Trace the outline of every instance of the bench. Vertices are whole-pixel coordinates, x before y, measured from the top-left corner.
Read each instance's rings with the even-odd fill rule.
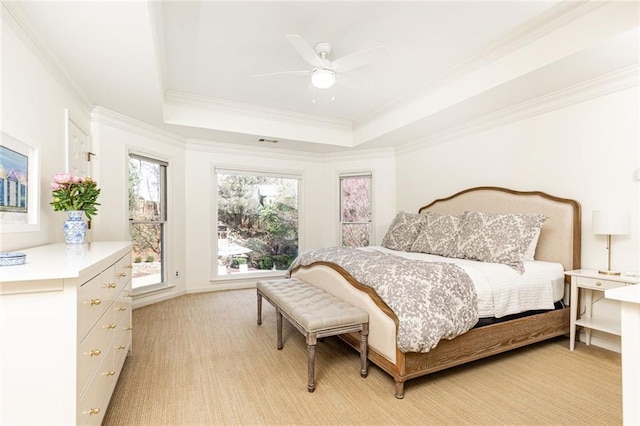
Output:
[[[361,377],[367,377],[367,360],[368,314],[365,310],[354,306],[330,294],[299,279],[292,278],[275,280],[257,281],[257,322],[259,326],[262,322],[262,301],[263,297],[276,308],[277,332],[277,349],[282,350],[282,320],[283,316],[306,337],[308,360],[308,391],[312,393],[315,389],[314,375],[315,355],[315,348],[318,338],[331,336],[354,332],[360,332]]]

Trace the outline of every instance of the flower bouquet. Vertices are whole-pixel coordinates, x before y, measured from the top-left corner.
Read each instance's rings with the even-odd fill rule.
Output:
[[[54,211],[83,211],[89,221],[92,217],[97,214],[97,210],[96,206],[100,205],[97,201],[100,191],[96,182],[89,177],[81,177],[75,176],[69,173],[54,173],[50,187],[51,186],[53,201],[49,204],[53,206]]]

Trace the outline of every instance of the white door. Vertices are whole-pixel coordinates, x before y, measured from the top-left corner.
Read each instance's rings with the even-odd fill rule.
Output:
[[[69,117],[67,120],[67,135],[68,165],[67,170],[74,175],[83,177],[91,175],[91,157],[95,154],[91,153],[90,139],[86,133]]]

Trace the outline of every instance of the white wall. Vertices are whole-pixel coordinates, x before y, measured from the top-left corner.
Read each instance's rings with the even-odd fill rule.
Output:
[[[187,291],[192,292],[239,288],[255,286],[256,278],[239,280],[235,279],[220,279],[212,282],[212,265],[217,257],[212,255],[213,221],[213,166],[228,168],[239,167],[267,171],[287,171],[300,173],[302,178],[300,237],[300,249],[324,246],[334,246],[339,243],[338,228],[338,172],[368,170],[374,173],[375,220],[377,232],[384,232],[395,214],[394,201],[394,169],[393,153],[389,151],[369,153],[359,153],[357,157],[311,155],[276,149],[231,148],[227,145],[195,142],[187,146],[186,159],[186,205],[186,263],[189,276]]]
[[[92,132],[97,164],[94,174],[101,187],[99,214],[94,219],[95,224],[92,237],[94,241],[130,240],[130,230],[128,218],[128,157],[130,150],[150,157],[168,162],[167,171],[167,225],[166,229],[165,262],[169,287],[168,291],[146,295],[136,296],[135,305],[139,306],[185,293],[189,276],[186,264],[185,241],[185,164],[183,140],[147,125],[109,111],[99,108],[93,113]],[[174,271],[180,271],[180,276],[176,279]]]
[[[397,157],[397,204],[399,210],[415,211],[428,201],[450,195],[468,187],[491,185],[526,191],[539,190],[554,195],[578,200],[582,207],[582,268],[605,268],[607,263],[606,236],[595,236],[591,230],[591,214],[593,210],[613,208],[629,210],[632,219],[630,236],[613,236],[612,268],[624,271],[636,271],[640,269],[638,243],[639,219],[639,184],[634,178],[639,156],[639,91],[637,87],[614,93],[428,148],[415,148],[399,153]],[[609,301],[600,301],[594,308],[595,315],[618,315],[618,306]],[[611,339],[606,334],[602,339]]]
[[[332,244],[340,244],[339,225],[339,185],[338,178],[341,173],[350,172],[369,171],[373,173],[372,191],[373,205],[373,237],[370,245],[379,245],[383,238],[391,222],[397,213],[395,196],[396,180],[395,155],[392,151],[374,151],[368,155],[364,152],[346,157],[334,156],[326,160],[323,168],[326,182],[333,182],[333,186],[326,185],[323,191],[331,194],[331,209],[334,220],[333,225]]]
[[[84,102],[60,73],[48,62],[17,25],[9,13],[3,10],[1,33],[2,46],[0,96],[1,103],[0,130],[23,143],[39,150],[40,164],[40,181],[37,186],[39,191],[39,229],[31,232],[7,233],[0,234],[0,250],[5,251],[15,250],[47,243],[64,241],[62,226],[66,215],[62,212],[54,212],[49,204],[51,197],[48,187],[53,173],[64,171],[66,166],[65,151],[65,109],[69,109],[71,115],[86,132],[89,128],[89,113],[91,106]]]

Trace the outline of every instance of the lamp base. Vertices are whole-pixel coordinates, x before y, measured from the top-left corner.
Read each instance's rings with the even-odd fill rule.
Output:
[[[616,275],[621,275],[621,273],[616,271],[606,270],[598,270],[599,275],[600,274],[611,275],[618,276]]]

